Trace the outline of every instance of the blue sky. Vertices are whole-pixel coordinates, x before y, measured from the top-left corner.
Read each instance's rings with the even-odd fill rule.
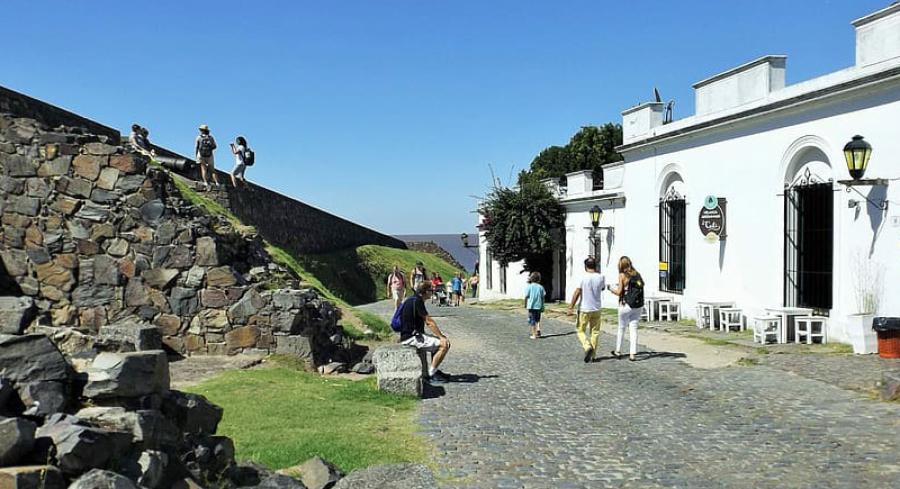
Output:
[[[676,119],[693,113],[692,83],[765,54],[788,54],[788,84],[853,65],[854,49],[851,20],[888,5],[888,0],[627,1],[354,1],[258,1],[254,2],[3,0],[5,50],[0,65],[0,84],[64,107],[125,131],[133,121],[147,126],[155,143],[190,154],[198,123],[207,123],[221,143],[243,133],[257,152],[257,163],[248,174],[251,180],[376,229],[392,234],[455,233],[474,227],[475,195],[484,195],[491,180],[490,165],[505,182],[546,146],[565,143],[581,125],[620,122],[620,110],[650,98],[656,85],[666,99],[676,99]],[[231,155],[220,149],[217,166],[231,170]]]

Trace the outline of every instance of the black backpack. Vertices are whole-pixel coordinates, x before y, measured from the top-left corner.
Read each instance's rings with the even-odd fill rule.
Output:
[[[644,304],[644,283],[639,273],[629,278],[623,299],[626,304],[633,309],[643,308]]]
[[[253,166],[255,159],[255,154],[253,150],[248,147],[245,148],[243,155],[243,161],[246,166]]]
[[[211,136],[207,135],[201,135],[199,147],[199,152],[200,156],[205,157],[211,157],[216,146]]]

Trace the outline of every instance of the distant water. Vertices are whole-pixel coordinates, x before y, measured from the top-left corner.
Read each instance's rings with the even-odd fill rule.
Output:
[[[432,241],[452,255],[467,271],[472,272],[478,257],[478,248],[464,248],[459,234],[433,234],[411,235],[399,235],[393,236],[404,241]],[[478,230],[467,233],[470,235],[470,245],[477,244]]]

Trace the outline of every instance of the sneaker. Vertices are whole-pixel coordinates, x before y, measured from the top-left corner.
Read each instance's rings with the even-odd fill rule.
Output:
[[[592,361],[594,354],[594,350],[592,349],[587,349],[589,350],[585,350],[584,359],[583,358],[584,363],[589,363]]]
[[[533,340],[538,338],[536,337],[538,336],[533,335],[530,335],[529,338]]]
[[[622,355],[614,350],[610,352],[613,357],[617,359],[620,359]]]
[[[536,333],[536,337],[539,338],[542,336],[541,331],[537,331]]]
[[[434,384],[439,384],[449,382],[449,377],[445,374],[439,370],[429,378],[429,383]]]

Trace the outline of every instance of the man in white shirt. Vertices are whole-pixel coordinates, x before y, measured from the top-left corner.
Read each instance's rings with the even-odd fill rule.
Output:
[[[584,350],[584,355],[583,359],[585,363],[591,362],[594,358],[597,347],[601,321],[601,294],[605,287],[605,277],[596,271],[597,265],[596,260],[592,257],[588,257],[584,262],[586,275],[579,287],[575,289],[569,308],[570,315],[580,299],[579,315],[577,319],[576,328],[579,340]],[[590,333],[590,340],[587,339]]]

